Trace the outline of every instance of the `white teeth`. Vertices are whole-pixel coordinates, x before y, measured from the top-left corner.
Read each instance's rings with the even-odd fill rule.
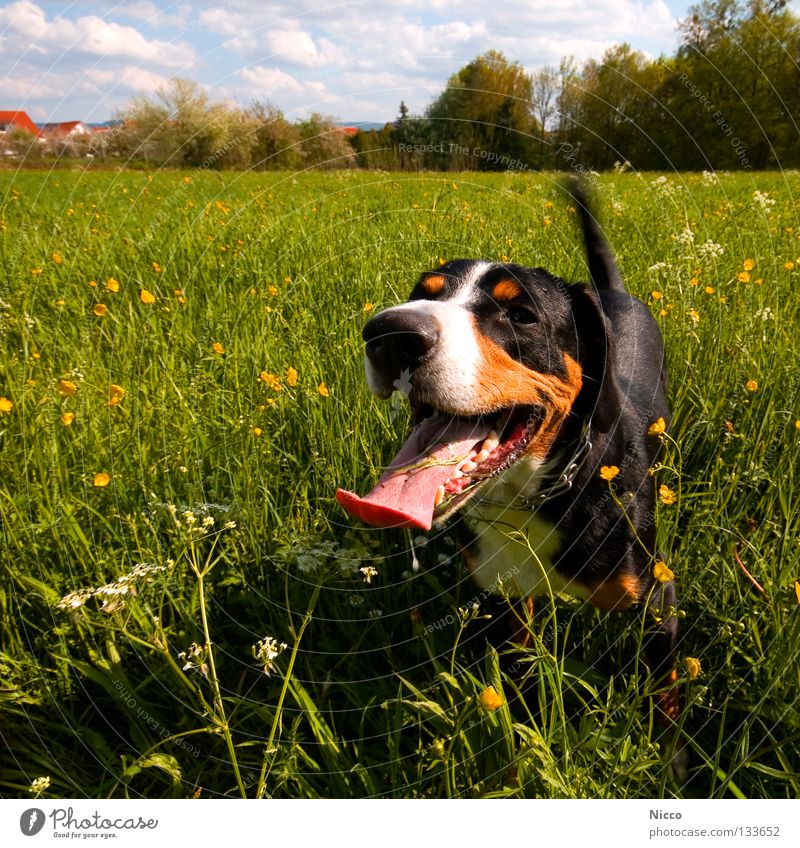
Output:
[[[463,471],[459,468],[457,468],[454,473],[452,478],[450,479],[458,479],[464,476],[464,475]]]
[[[467,473],[473,471],[477,467],[476,463],[468,460],[461,464],[460,469],[463,472]]]
[[[486,448],[484,442],[484,446],[479,453],[475,456],[474,461],[477,464],[479,464],[487,459],[490,453]]]
[[[434,506],[437,507],[443,502],[445,495],[445,490],[444,485],[440,485],[437,489],[434,502]]]
[[[487,436],[485,441],[490,441],[499,444],[499,436],[495,430],[491,430]]]

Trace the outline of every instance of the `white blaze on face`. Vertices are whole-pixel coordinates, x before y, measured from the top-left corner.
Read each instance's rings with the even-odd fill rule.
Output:
[[[473,316],[468,307],[474,296],[476,283],[492,265],[487,262],[476,262],[467,277],[462,280],[449,298],[437,300],[415,300],[384,310],[380,315],[389,315],[402,312],[421,315],[433,320],[437,326],[439,338],[429,360],[408,376],[408,390],[414,386],[415,373],[424,378],[426,400],[436,407],[455,414],[472,415],[480,402],[477,389],[477,376],[480,369],[480,351],[475,335]],[[375,394],[386,399],[400,385],[387,385],[387,377],[376,370],[367,357],[365,365],[368,387]]]

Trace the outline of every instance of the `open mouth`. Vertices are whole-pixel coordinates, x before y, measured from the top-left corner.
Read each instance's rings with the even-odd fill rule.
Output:
[[[412,431],[373,490],[363,497],[341,489],[336,492],[337,499],[346,511],[368,524],[381,527],[410,527],[426,530],[464,505],[483,485],[519,460],[532,440],[542,419],[543,410],[536,406],[517,406],[494,414],[466,417],[442,412],[425,403],[412,407]]]

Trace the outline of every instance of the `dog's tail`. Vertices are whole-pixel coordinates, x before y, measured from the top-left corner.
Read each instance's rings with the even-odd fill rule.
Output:
[[[592,212],[589,196],[585,183],[580,179],[573,177],[568,182],[566,188],[576,204],[579,215],[591,281],[598,290],[614,290],[622,292],[626,290],[610,247],[596,218]]]

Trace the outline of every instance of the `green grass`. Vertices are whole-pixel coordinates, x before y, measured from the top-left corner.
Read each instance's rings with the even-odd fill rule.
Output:
[[[659,175],[615,175],[598,179],[599,207],[628,284],[658,315],[668,349],[676,450],[662,481],[681,493],[679,503],[659,510],[661,545],[677,578],[683,611],[681,656],[700,659],[702,675],[684,682],[683,736],[691,752],[689,782],[681,788],[671,779],[653,731],[648,678],[635,658],[644,617],[606,615],[566,598],[539,605],[532,645],[520,659],[529,696],[522,703],[481,633],[482,620],[457,615],[477,595],[445,531],[412,548],[410,536],[354,526],[334,503],[337,484],[360,491],[374,481],[405,423],[405,412],[371,399],[362,376],[360,330],[368,313],[405,298],[418,272],[463,255],[545,266],[571,280],[587,276],[572,215],[549,175],[100,173],[0,173],[2,264],[0,394],[14,405],[0,416],[2,579],[0,586],[0,792],[26,796],[35,778],[50,777],[46,797],[268,796],[796,797],[800,791],[798,695],[800,540],[800,433],[798,173],[722,175],[716,185],[696,175],[670,175],[666,189],[653,183]],[[251,647],[268,634],[287,644],[268,676]],[[119,593],[96,596],[69,612],[57,606],[68,592],[115,583]],[[493,684],[506,702],[493,713],[482,709],[477,695]],[[165,567],[119,583],[139,563]],[[717,259],[700,255],[707,240],[725,248]],[[737,563],[735,551],[765,592],[755,591]],[[737,279],[747,258],[755,263],[747,283]],[[358,569],[368,564],[379,572],[370,585]],[[767,192],[774,205],[762,209],[755,191]],[[111,383],[126,393],[109,406]],[[694,244],[674,240],[689,225]],[[75,394],[59,393],[62,379],[75,384]]]

